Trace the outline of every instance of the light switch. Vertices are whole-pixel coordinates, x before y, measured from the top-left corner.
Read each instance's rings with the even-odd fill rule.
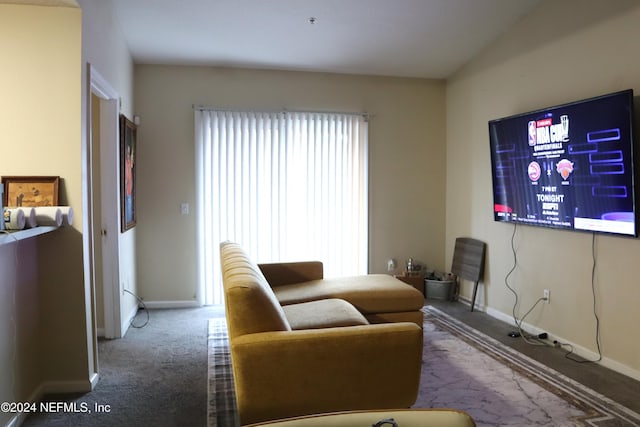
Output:
[[[181,214],[184,215],[189,215],[189,204],[187,203],[182,203],[180,207],[181,209]]]

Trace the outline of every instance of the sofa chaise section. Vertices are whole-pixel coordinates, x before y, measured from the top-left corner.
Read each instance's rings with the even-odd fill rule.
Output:
[[[423,314],[421,310],[424,304],[424,297],[422,293],[413,287],[391,276],[382,274],[372,274],[348,277],[330,278],[323,278],[323,263],[316,261],[300,262],[258,264],[261,270],[281,305],[285,306],[293,304],[329,298],[336,298],[348,301],[372,323],[382,323],[407,321],[422,326],[423,322]]]

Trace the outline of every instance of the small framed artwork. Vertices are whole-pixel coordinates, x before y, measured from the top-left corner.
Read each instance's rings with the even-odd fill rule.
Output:
[[[2,182],[4,185],[3,206],[8,207],[28,207],[59,206],[59,182],[60,178],[57,176],[2,176]]]
[[[136,125],[123,115],[120,115],[120,176],[121,212],[121,232],[123,233],[132,228],[136,225],[136,170],[135,166],[136,160]]]

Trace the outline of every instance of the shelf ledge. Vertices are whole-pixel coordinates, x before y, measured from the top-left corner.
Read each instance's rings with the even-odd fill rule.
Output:
[[[4,230],[0,231],[0,245],[2,245],[30,238],[44,234],[57,230],[60,227],[50,226],[39,226],[33,228],[22,230]]]

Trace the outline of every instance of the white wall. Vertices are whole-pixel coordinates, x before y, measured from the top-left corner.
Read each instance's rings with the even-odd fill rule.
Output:
[[[192,104],[241,109],[263,109],[365,111],[375,114],[370,123],[370,271],[386,272],[388,258],[397,258],[400,265],[409,257],[426,262],[433,267],[444,268],[444,188],[445,152],[444,81],[388,78],[313,73],[142,65],[135,65],[136,112],[141,116],[138,138],[138,268],[139,292],[148,301],[194,301],[196,297],[196,260],[195,215],[180,216],[180,204],[187,201],[194,208],[194,116]]]
[[[488,120],[629,88],[640,89],[640,58],[637,54],[640,37],[640,3],[626,0],[608,1],[563,0],[545,1],[519,24],[447,82],[447,189],[446,256],[450,261],[455,237],[466,235],[488,242],[487,272],[478,300],[491,312],[506,319],[511,315],[514,298],[503,282],[513,264],[510,242],[513,226],[493,222]],[[545,287],[551,290],[551,303],[535,309],[525,321],[561,340],[575,343],[582,354],[593,357],[596,350],[591,281],[591,234],[518,226],[515,243],[519,263],[509,281],[519,294],[518,312],[521,317],[542,294]],[[636,279],[640,274],[640,243],[637,239],[601,236],[596,237],[597,265],[595,279],[597,311],[601,321],[601,341],[605,364],[640,379],[640,342],[629,335],[639,321],[640,294]],[[471,290],[469,284],[462,288],[465,296],[470,297]]]

